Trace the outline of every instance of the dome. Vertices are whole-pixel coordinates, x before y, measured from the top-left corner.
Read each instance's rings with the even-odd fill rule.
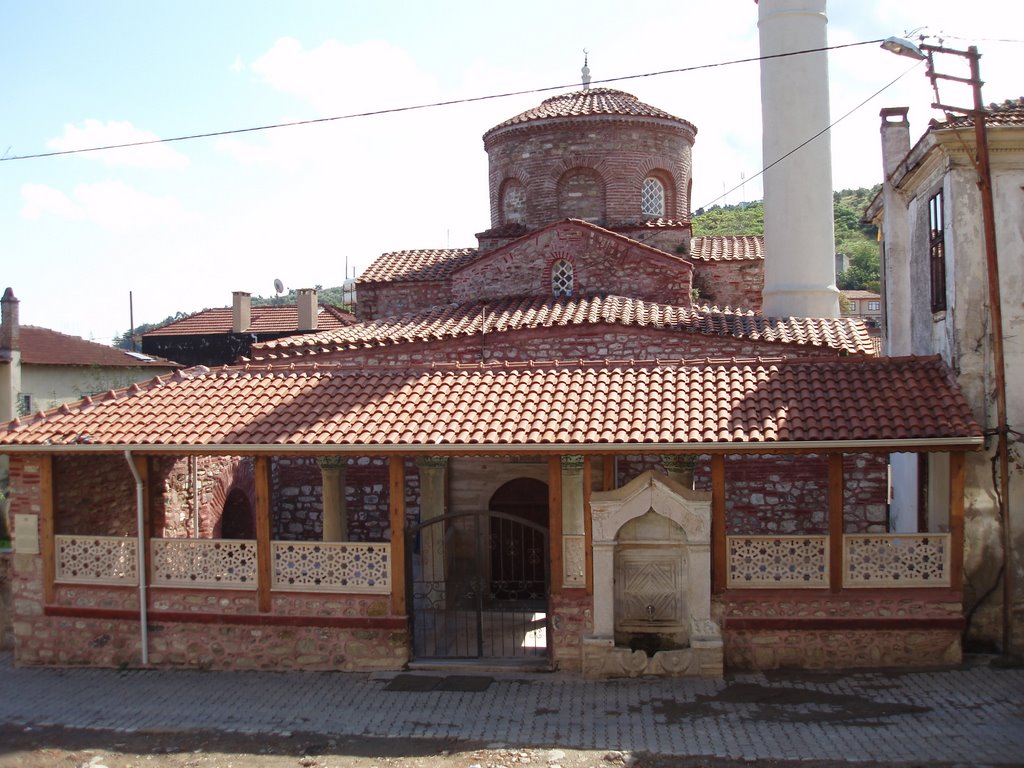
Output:
[[[631,94],[610,88],[589,88],[582,90],[550,97],[539,105],[509,119],[492,128],[484,135],[485,139],[492,133],[501,129],[549,119],[614,116],[618,117],[651,118],[671,121],[684,127],[696,135],[696,127],[691,123],[641,101]]]

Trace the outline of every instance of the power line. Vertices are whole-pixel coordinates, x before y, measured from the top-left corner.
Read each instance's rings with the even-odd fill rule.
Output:
[[[811,142],[830,130],[835,126],[870,102],[916,68],[922,65],[923,61],[918,61],[894,79],[825,127],[792,149],[763,168],[749,179],[745,179],[740,183],[697,210],[706,209],[731,194],[751,180],[762,176],[768,170],[795,153]]]
[[[316,124],[443,107],[579,87],[579,83],[572,83],[457,99],[354,113],[344,115],[193,134],[167,138],[33,154],[0,157],[0,162],[36,159],[159,144],[163,144]],[[595,80],[592,84],[604,84],[674,74],[684,73],[733,65],[806,54],[824,52],[859,46],[881,43],[882,39],[865,41],[734,60]]]

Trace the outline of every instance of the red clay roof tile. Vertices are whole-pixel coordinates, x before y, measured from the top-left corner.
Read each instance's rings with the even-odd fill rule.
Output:
[[[693,446],[706,450],[766,444],[766,448],[798,447],[809,441],[869,441],[878,450],[902,440],[904,449],[944,439],[943,447],[976,447],[982,435],[950,371],[938,357],[925,358],[834,358],[814,360],[678,361],[671,363],[510,364],[498,366],[449,366],[417,370],[331,366],[247,367],[172,375],[96,401],[14,421],[0,431],[0,448],[57,446],[73,451],[79,445],[121,447],[330,446],[360,451],[385,447],[428,448],[539,450],[591,445]],[[252,395],[265,400],[270,408],[255,412],[236,405]],[[810,391],[829,395],[808,397]]]
[[[764,260],[764,247],[763,236],[705,236],[692,238],[689,255],[691,259],[706,261]]]
[[[215,334],[227,334],[232,332],[233,312],[231,307],[205,309],[147,332],[143,336],[185,336]],[[293,305],[280,305],[276,306],[252,306],[251,311],[251,321],[246,333],[298,333],[298,308]],[[355,321],[354,316],[331,305],[320,304],[318,312],[318,330],[329,330],[341,328]]]
[[[863,320],[851,317],[818,319],[791,318],[777,319],[751,314],[725,312],[707,308],[699,310],[618,296],[595,296],[577,298],[555,297],[511,298],[495,302],[436,307],[426,311],[355,324],[335,331],[282,338],[253,345],[251,354],[253,362],[303,358],[318,354],[398,344],[416,344],[441,339],[554,327],[602,324],[649,328],[677,332],[727,336],[780,343],[818,346],[859,354],[875,354],[875,349]]]
[[[133,354],[126,350],[94,342],[48,329],[29,325],[23,325],[18,329],[22,364],[149,368],[176,368],[179,364],[150,355]]]

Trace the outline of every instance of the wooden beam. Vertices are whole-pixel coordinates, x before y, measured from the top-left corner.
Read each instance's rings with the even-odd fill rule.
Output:
[[[38,457],[39,463],[40,511],[40,528],[42,565],[43,569],[43,599],[44,605],[52,604],[55,599],[55,574],[56,566],[55,543],[55,518],[53,481],[54,477],[52,456],[42,455]]]
[[[832,593],[842,591],[843,571],[844,504],[844,479],[843,454],[839,454],[829,454],[828,475],[829,563],[829,582]]]
[[[602,490],[606,492],[615,489],[616,480],[615,471],[615,456],[610,454],[604,454],[602,464],[603,475]]]
[[[561,593],[564,568],[563,564],[562,519],[562,489],[561,456],[551,456],[548,463],[549,497],[549,516],[550,590],[553,595]]]
[[[405,504],[405,457],[401,455],[391,455],[388,460],[389,474],[389,501],[391,552],[391,595],[392,615],[403,616],[407,613],[406,603],[405,548],[406,509]]]
[[[949,455],[949,520],[950,542],[950,587],[960,592],[963,588],[964,552],[965,464],[965,452],[954,452]]]
[[[272,605],[271,594],[272,571],[271,538],[270,458],[266,456],[258,456],[255,461],[256,521],[257,555],[257,574],[258,610],[262,613],[270,613]]]
[[[712,587],[714,593],[719,594],[725,591],[727,579],[728,558],[726,535],[725,496],[725,469],[724,456],[720,454],[714,454],[711,458],[712,510]]]
[[[594,591],[593,578],[593,546],[591,502],[592,484],[592,460],[590,455],[585,455],[583,467],[583,488],[585,551],[585,579],[587,595],[592,595]]]

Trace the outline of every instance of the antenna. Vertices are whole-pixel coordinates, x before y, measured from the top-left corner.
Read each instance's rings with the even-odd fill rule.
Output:
[[[283,282],[279,279],[275,279],[273,283],[275,290],[277,294],[282,294],[285,289]]]

